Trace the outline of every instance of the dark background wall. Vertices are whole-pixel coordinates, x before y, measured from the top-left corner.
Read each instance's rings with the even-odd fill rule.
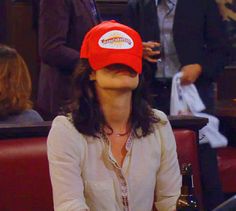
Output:
[[[0,1],[0,42],[4,42],[6,39],[6,9],[5,11],[6,6],[6,2],[4,1]]]

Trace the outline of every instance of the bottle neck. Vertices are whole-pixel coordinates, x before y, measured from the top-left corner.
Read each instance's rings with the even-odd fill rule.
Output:
[[[182,181],[181,194],[184,195],[192,195],[194,191],[194,188],[192,175],[183,175],[182,177]]]

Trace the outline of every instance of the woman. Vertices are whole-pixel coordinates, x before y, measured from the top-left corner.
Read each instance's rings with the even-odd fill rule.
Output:
[[[126,210],[145,211],[152,210],[153,204],[160,211],[175,210],[175,204],[180,192],[181,180],[176,152],[176,148],[173,133],[165,114],[157,110],[152,110],[147,101],[147,94],[142,89],[143,82],[141,73],[142,61],[142,42],[140,36],[133,29],[113,21],[107,21],[96,26],[87,33],[81,49],[81,61],[75,72],[75,100],[70,107],[71,113],[67,117],[59,116],[54,119],[48,139],[48,154],[55,210],[96,210],[111,211]]]
[[[32,103],[30,99],[32,89],[31,85],[31,81],[28,69],[22,57],[18,54],[16,50],[4,45],[0,45],[0,123],[6,123],[4,124],[13,123],[28,123],[44,121],[41,117],[36,111],[32,109]]]

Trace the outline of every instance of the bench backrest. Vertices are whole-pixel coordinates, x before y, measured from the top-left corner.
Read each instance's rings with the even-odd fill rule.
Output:
[[[53,211],[52,195],[51,184],[50,184],[48,164],[46,152],[46,137],[35,137],[22,138],[7,140],[0,140],[0,210],[7,211]]]

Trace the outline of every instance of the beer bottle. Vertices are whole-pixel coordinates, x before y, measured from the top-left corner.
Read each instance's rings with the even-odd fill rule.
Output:
[[[198,206],[196,198],[194,195],[194,190],[192,172],[192,165],[190,164],[183,164],[181,170],[182,178],[182,182],[181,193],[177,201],[176,206],[176,210],[179,211],[198,211],[200,210]]]

